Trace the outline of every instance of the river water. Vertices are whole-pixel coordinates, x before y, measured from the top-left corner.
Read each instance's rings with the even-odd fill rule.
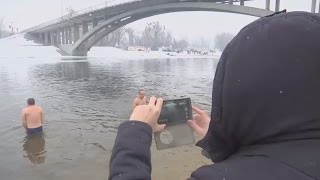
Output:
[[[148,95],[156,95],[167,99],[183,97],[190,97],[193,103],[201,106],[209,112],[211,105],[211,99],[212,83],[218,59],[160,59],[138,60],[119,60],[104,58],[91,58],[79,60],[55,58],[41,58],[28,57],[24,58],[0,58],[0,171],[1,179],[6,180],[102,180],[108,177],[108,165],[118,125],[129,118],[132,102],[141,87],[146,90]],[[200,149],[192,145],[161,151],[155,151],[154,142],[152,146],[153,179],[186,179],[194,169],[210,162],[200,155]],[[28,97],[34,97],[37,104],[43,107],[45,113],[44,134],[32,137],[27,137],[21,125],[20,113]]]

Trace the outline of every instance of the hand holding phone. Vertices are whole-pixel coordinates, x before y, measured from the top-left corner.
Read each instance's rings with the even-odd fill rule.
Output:
[[[153,132],[160,131],[164,129],[165,125],[161,125],[157,122],[160,115],[161,110],[163,103],[163,102],[162,98],[151,97],[148,105],[145,105],[137,106],[134,110],[130,118],[130,120],[134,120],[144,122],[150,125],[153,131]]]
[[[188,123],[192,128],[195,133],[200,136],[201,139],[206,135],[209,127],[210,121],[210,117],[205,111],[200,109],[197,107],[192,106],[192,109],[196,114],[197,115],[193,116],[192,120],[189,120]]]

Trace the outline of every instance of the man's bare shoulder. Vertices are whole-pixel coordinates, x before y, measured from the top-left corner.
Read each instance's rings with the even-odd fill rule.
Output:
[[[43,112],[43,111],[42,107],[38,106],[35,107],[40,111]]]
[[[134,103],[135,103],[139,102],[139,98],[138,97],[134,99]]]
[[[26,108],[23,108],[21,112],[23,113],[21,114],[25,114],[27,112],[28,108],[29,107],[24,107]]]

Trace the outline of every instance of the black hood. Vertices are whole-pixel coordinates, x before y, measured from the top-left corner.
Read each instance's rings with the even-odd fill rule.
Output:
[[[303,142],[315,140],[319,143],[320,135],[320,15],[302,12],[290,12],[261,18],[242,29],[239,33],[229,44],[224,51],[218,65],[213,85],[211,121],[208,132],[204,139],[197,144],[207,151],[214,162],[221,162],[242,149],[258,145],[265,146],[271,154],[273,153],[280,157],[285,157],[285,155],[277,154],[279,150],[267,148],[275,144],[285,144],[289,142],[299,142],[300,145],[294,146],[302,148],[298,152],[303,152]],[[308,151],[311,159],[313,145]],[[284,161],[288,161],[293,157],[288,156]]]

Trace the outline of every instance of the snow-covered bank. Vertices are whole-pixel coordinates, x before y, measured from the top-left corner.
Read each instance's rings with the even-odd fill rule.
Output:
[[[63,59],[67,59],[70,57],[65,57],[58,53],[57,48],[53,46],[45,46],[38,44],[31,40],[26,39],[24,34],[16,34],[18,35],[11,36],[0,40],[0,58],[18,58],[22,57],[35,58],[40,58],[44,57],[49,58],[59,58],[63,57]],[[119,59],[146,59],[179,58],[216,58],[220,57],[220,54],[208,55],[195,55],[184,53],[177,53],[157,51],[146,52],[138,51],[127,51],[120,49],[112,47],[93,47],[88,53],[88,57],[101,57]]]
[[[35,43],[31,40],[26,39],[24,34],[18,34],[13,36],[12,36],[2,39],[0,39],[0,58],[18,58],[23,57],[23,58],[27,57],[31,58],[36,57],[61,57],[61,55],[57,52],[57,48],[52,46],[43,46]]]

